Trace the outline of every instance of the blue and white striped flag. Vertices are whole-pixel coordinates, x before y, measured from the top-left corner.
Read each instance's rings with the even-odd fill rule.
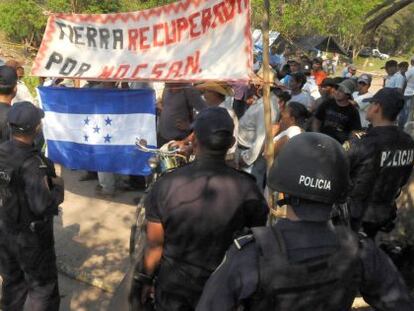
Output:
[[[82,169],[91,171],[108,172],[136,175],[147,175],[151,172],[146,160],[151,156],[136,149],[135,142],[137,138],[146,140],[149,146],[156,146],[155,94],[152,90],[93,89],[59,88],[39,87],[38,89],[45,116],[43,123],[44,136],[47,141],[47,147],[48,157],[55,162],[72,169]]]

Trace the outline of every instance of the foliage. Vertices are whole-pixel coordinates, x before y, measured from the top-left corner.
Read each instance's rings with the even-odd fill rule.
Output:
[[[4,0],[0,2],[0,29],[4,31],[8,37],[14,41],[24,43],[30,45],[35,42],[40,42],[46,21],[46,17],[42,13],[42,9],[37,5],[37,1],[33,0],[24,0],[20,1],[10,0]]]
[[[414,5],[406,8],[397,14],[392,17],[388,20],[378,29],[376,39],[376,44],[382,48],[385,52],[393,54],[411,53],[414,52],[414,21],[413,17],[414,13]]]

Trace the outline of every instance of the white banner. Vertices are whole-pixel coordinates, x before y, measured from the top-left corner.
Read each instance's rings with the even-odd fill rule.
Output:
[[[252,66],[252,42],[250,26],[250,0],[183,0],[165,6],[137,12],[112,14],[55,14],[50,16],[42,43],[32,69],[32,75],[47,77],[78,78],[92,80],[137,80],[170,81],[222,80],[227,81],[248,80]]]

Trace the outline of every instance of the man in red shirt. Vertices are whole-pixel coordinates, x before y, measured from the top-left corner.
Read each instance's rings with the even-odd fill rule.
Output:
[[[322,84],[323,80],[327,78],[327,74],[322,70],[322,62],[323,62],[321,58],[315,58],[314,60],[313,58],[312,71],[312,76],[314,77],[317,84],[319,86]]]

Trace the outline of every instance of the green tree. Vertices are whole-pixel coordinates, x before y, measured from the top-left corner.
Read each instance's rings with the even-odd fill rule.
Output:
[[[46,21],[46,17],[43,15],[42,8],[38,5],[38,1],[32,0],[23,0],[19,1],[11,0],[3,0],[0,4],[0,30],[4,31],[7,36],[14,42],[24,43],[27,45],[37,45],[41,40]]]

